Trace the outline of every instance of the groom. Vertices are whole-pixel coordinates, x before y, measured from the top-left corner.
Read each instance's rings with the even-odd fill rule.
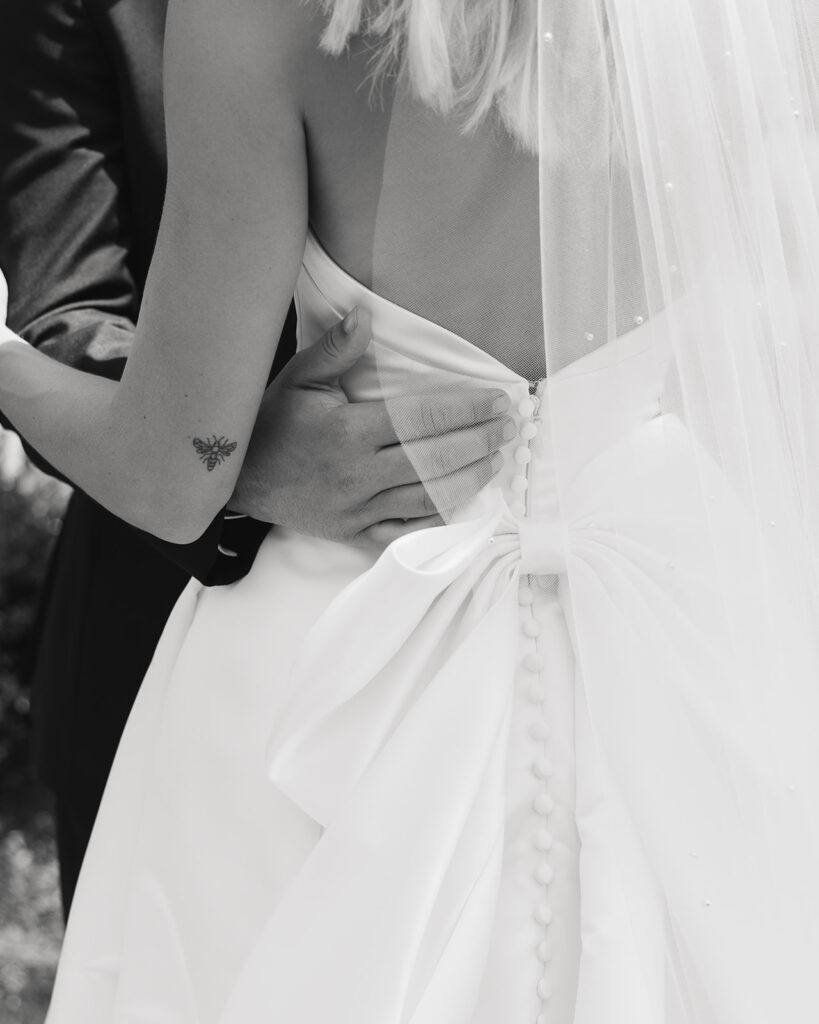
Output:
[[[122,728],[169,611],[191,574],[209,585],[229,584],[247,573],[271,522],[304,525],[324,536],[382,546],[399,533],[426,523],[417,490],[384,473],[374,455],[385,443],[387,418],[382,402],[348,407],[336,379],[362,352],[367,339],[335,327],[319,344],[293,358],[268,391],[233,502],[234,509],[256,518],[222,514],[199,541],[183,548],[166,545],[123,524],[77,491],[72,498],[52,565],[41,616],[40,641],[33,672],[40,773],[54,790],[64,907],[68,911],[82,858]],[[9,281],[9,326],[55,359],[114,378],[123,372],[159,222],[165,177],[161,66],[166,0],[5,0],[0,37],[0,267]],[[417,421],[473,431],[476,451],[492,453],[498,417],[491,409],[498,392],[476,391],[453,399],[418,400]],[[291,308],[273,369],[280,372],[294,351],[294,316]],[[394,488],[400,519],[380,523],[373,498]],[[487,458],[468,469],[474,492],[487,481]],[[328,389],[336,404],[336,418],[327,416]],[[276,479],[288,481],[287,500],[276,488]]]

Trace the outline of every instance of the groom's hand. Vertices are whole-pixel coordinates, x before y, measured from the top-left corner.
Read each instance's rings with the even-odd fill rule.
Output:
[[[489,388],[452,388],[429,395],[412,395],[387,404],[382,401],[349,403],[338,379],[360,359],[371,340],[369,313],[357,308],[312,347],[298,353],[267,389],[230,508],[257,519],[337,541],[382,548],[401,535],[443,522],[440,516],[472,497],[494,477],[504,463],[499,449],[516,434],[513,420],[505,415],[510,403],[504,390]],[[434,503],[421,480],[434,479]],[[394,422],[400,421],[400,443]]]

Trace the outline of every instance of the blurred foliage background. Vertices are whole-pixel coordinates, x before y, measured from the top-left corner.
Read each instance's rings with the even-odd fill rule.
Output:
[[[62,922],[53,826],[48,795],[36,782],[31,755],[31,697],[27,682],[27,667],[33,644],[41,587],[69,489],[40,473],[29,464],[16,437],[0,430],[0,1024],[43,1024],[62,933]]]

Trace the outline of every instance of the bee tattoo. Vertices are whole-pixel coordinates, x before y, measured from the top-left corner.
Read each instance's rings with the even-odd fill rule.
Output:
[[[192,443],[201,461],[206,465],[208,472],[212,471],[235,451],[237,447],[237,442],[228,441],[227,437],[214,435],[205,439],[195,438]]]

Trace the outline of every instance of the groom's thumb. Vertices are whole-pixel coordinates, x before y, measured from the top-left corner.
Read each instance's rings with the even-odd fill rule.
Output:
[[[310,355],[299,376],[311,383],[329,383],[335,381],[354,365],[367,349],[371,339],[371,321],[369,312],[357,306],[346,315],[343,320],[337,323],[315,344],[306,351]]]

